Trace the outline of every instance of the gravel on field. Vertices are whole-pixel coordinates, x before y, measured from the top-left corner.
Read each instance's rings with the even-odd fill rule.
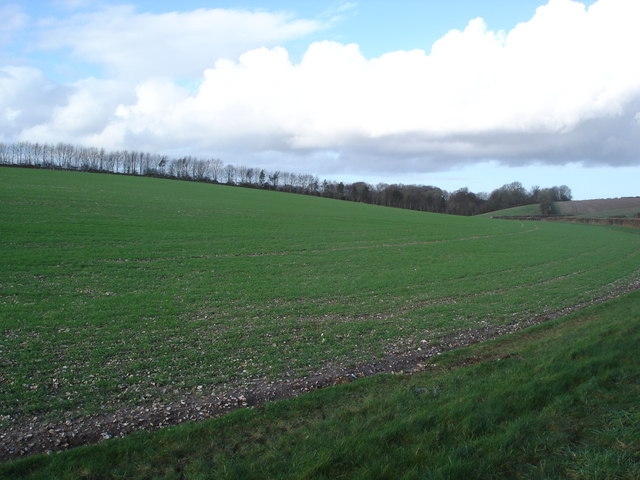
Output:
[[[0,432],[0,461],[8,461],[36,453],[52,453],[78,446],[98,443],[106,439],[124,436],[136,431],[153,431],[168,426],[215,417],[240,408],[259,406],[271,401],[291,397],[326,387],[351,382],[362,377],[383,373],[414,373],[426,370],[433,366],[433,358],[440,354],[504,335],[557,318],[614,298],[624,293],[640,289],[640,278],[629,284],[615,288],[601,297],[554,312],[542,314],[507,325],[480,327],[445,336],[433,341],[423,340],[419,346],[409,351],[387,356],[382,360],[361,364],[353,367],[333,366],[322,369],[304,378],[269,381],[258,379],[224,392],[207,394],[203,388],[198,387],[197,392],[170,403],[155,402],[148,405],[120,409],[108,414],[99,414],[67,419],[58,423],[44,421],[37,417],[11,425]]]

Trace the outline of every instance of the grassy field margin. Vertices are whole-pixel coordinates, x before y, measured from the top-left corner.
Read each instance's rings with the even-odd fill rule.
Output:
[[[218,419],[168,429],[152,434],[143,433],[49,456],[36,456],[0,466],[2,478],[44,479],[161,478],[165,479],[314,478],[421,478],[634,479],[640,477],[640,370],[640,352],[637,347],[640,339],[639,291],[518,333],[440,356],[426,373],[411,375],[382,375],[264,406],[238,411]]]

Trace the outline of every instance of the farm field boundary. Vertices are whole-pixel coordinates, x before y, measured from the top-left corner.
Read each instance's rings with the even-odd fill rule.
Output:
[[[559,222],[581,224],[615,226],[638,228],[640,228],[640,218],[630,218],[590,217],[578,217],[561,215],[559,216],[522,216],[493,216],[494,219],[502,219],[526,221]]]

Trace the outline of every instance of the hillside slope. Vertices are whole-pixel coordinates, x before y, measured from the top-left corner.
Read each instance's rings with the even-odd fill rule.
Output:
[[[505,209],[486,213],[477,216],[482,217],[490,218],[496,216],[521,216],[536,215],[540,215],[541,212],[539,204],[529,204],[531,205],[526,205],[515,207]]]
[[[554,202],[556,214],[563,215],[569,215],[581,217],[614,217],[618,216],[629,217],[634,217],[640,214],[640,197],[624,197],[626,198],[604,199],[599,199],[572,201]],[[539,204],[532,204],[500,210],[483,214],[478,216],[490,217],[505,216],[536,216],[541,214]]]
[[[19,433],[37,429],[47,436],[47,449],[60,449],[93,439],[200,418],[250,403],[256,391],[269,399],[274,385],[297,385],[299,392],[362,375],[398,368],[418,369],[431,354],[516,329],[616,295],[640,278],[640,236],[630,232],[579,225],[538,224],[431,214],[282,193],[158,179],[37,170],[0,169],[0,316],[4,332],[0,342],[0,411],[3,455],[33,452],[28,442],[17,444]],[[78,427],[111,420],[115,414],[119,421],[97,426],[89,435]]]
[[[589,216],[599,217],[622,216],[634,216],[640,213],[640,197],[627,197],[623,198],[584,200],[578,201],[556,202],[557,213],[564,215]]]

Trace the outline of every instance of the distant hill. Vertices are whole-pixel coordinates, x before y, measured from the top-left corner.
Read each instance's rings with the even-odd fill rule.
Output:
[[[536,215],[540,215],[540,204],[530,204],[526,205],[499,210],[478,215],[482,217],[503,216],[517,216]]]
[[[623,197],[625,198],[601,199],[574,201],[556,202],[557,213],[565,215],[585,216],[596,217],[605,217],[620,216],[633,217],[640,212],[640,197]]]
[[[640,213],[640,197],[623,197],[625,198],[599,199],[555,202],[556,213],[560,215],[571,215],[579,217],[634,217]],[[540,215],[540,208],[538,204],[527,205],[500,210],[487,213],[480,215],[489,217],[496,216],[511,216]]]

